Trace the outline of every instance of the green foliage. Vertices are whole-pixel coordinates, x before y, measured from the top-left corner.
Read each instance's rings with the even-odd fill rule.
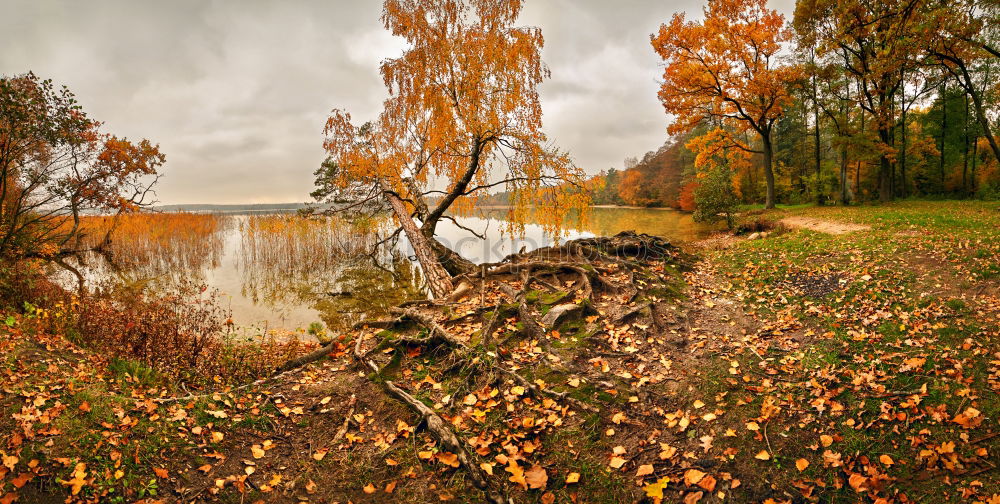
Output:
[[[697,207],[693,216],[695,221],[702,222],[717,221],[720,217],[725,219],[728,227],[732,229],[737,208],[740,203],[732,188],[731,176],[727,168],[714,168],[706,173],[704,177],[699,179],[699,184],[694,191],[695,200]]]

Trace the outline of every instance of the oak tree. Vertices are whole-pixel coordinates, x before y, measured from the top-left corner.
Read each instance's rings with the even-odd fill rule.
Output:
[[[729,147],[762,154],[767,188],[765,207],[773,209],[775,202],[772,132],[776,121],[782,116],[783,108],[791,102],[790,86],[802,73],[796,66],[783,62],[779,54],[784,44],[791,40],[792,32],[784,26],[784,16],[766,7],[766,0],[711,0],[705,9],[703,22],[687,21],[683,13],[678,13],[651,38],[653,47],[665,64],[659,96],[667,113],[676,117],[668,130],[672,134],[689,131],[698,125],[710,122],[718,126],[717,138],[724,132],[736,132],[727,136]],[[755,133],[761,144],[760,150],[740,140],[740,133],[748,130]]]

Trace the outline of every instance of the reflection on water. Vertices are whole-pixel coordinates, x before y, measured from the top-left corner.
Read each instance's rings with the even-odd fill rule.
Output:
[[[338,217],[301,218],[295,215],[255,215],[232,217],[239,220],[239,245],[236,256],[237,268],[240,274],[240,295],[255,306],[268,307],[282,317],[276,321],[269,317],[263,319],[271,326],[292,330],[301,329],[320,319],[332,330],[342,330],[368,316],[385,315],[389,308],[407,300],[424,296],[419,276],[410,262],[404,259],[400,251],[375,246],[388,229],[387,222],[365,221],[348,222]]]
[[[92,258],[87,271],[90,281],[112,279],[163,286],[187,278],[220,290],[238,325],[247,328],[299,332],[320,320],[335,333],[365,318],[377,318],[402,301],[424,297],[419,270],[411,260],[411,252],[404,239],[396,248],[381,247],[373,258],[372,251],[388,229],[388,221],[349,222],[336,217],[303,219],[295,215],[154,214],[129,217],[122,222],[113,245],[115,269]],[[657,209],[593,208],[586,223],[571,219],[563,239],[614,234],[626,230],[662,236],[672,241],[690,241],[703,236],[710,230],[694,223],[689,214]],[[486,235],[483,241],[454,223],[444,221],[437,230],[441,241],[474,262],[496,262],[511,253],[551,245],[551,238],[536,225],[526,225],[524,237],[506,237],[502,235],[501,210],[488,210],[479,217],[457,219],[459,224]],[[97,227],[108,224],[96,217],[88,224]]]

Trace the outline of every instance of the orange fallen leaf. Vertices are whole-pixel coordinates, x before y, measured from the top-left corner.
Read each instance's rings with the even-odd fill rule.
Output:
[[[761,450],[756,456],[755,454],[755,458],[761,460],[768,460],[771,458],[769,453],[765,450]]]
[[[705,476],[707,474],[697,469],[688,469],[684,475],[684,481],[686,485],[690,486],[698,484]]]
[[[459,467],[460,463],[456,454],[449,452],[439,452],[437,456],[438,461],[444,464],[455,468]]]
[[[706,475],[698,484],[698,486],[710,492],[714,491],[717,483],[716,479],[710,475]]]
[[[796,461],[796,466],[797,468],[800,472],[805,470],[809,465],[809,461],[803,458],[801,458]]]
[[[525,479],[529,487],[533,489],[541,489],[546,487],[548,478],[546,470],[541,465],[535,464],[529,470],[524,473]]]
[[[519,484],[525,491],[529,488],[524,474],[524,470],[514,460],[510,460],[510,464],[504,469],[511,474],[509,481]]]

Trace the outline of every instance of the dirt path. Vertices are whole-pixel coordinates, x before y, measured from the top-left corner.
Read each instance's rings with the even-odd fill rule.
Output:
[[[799,216],[794,216],[781,219],[780,222],[790,228],[797,229],[806,229],[814,231],[837,235],[860,231],[869,230],[871,226],[848,223],[838,222]]]

